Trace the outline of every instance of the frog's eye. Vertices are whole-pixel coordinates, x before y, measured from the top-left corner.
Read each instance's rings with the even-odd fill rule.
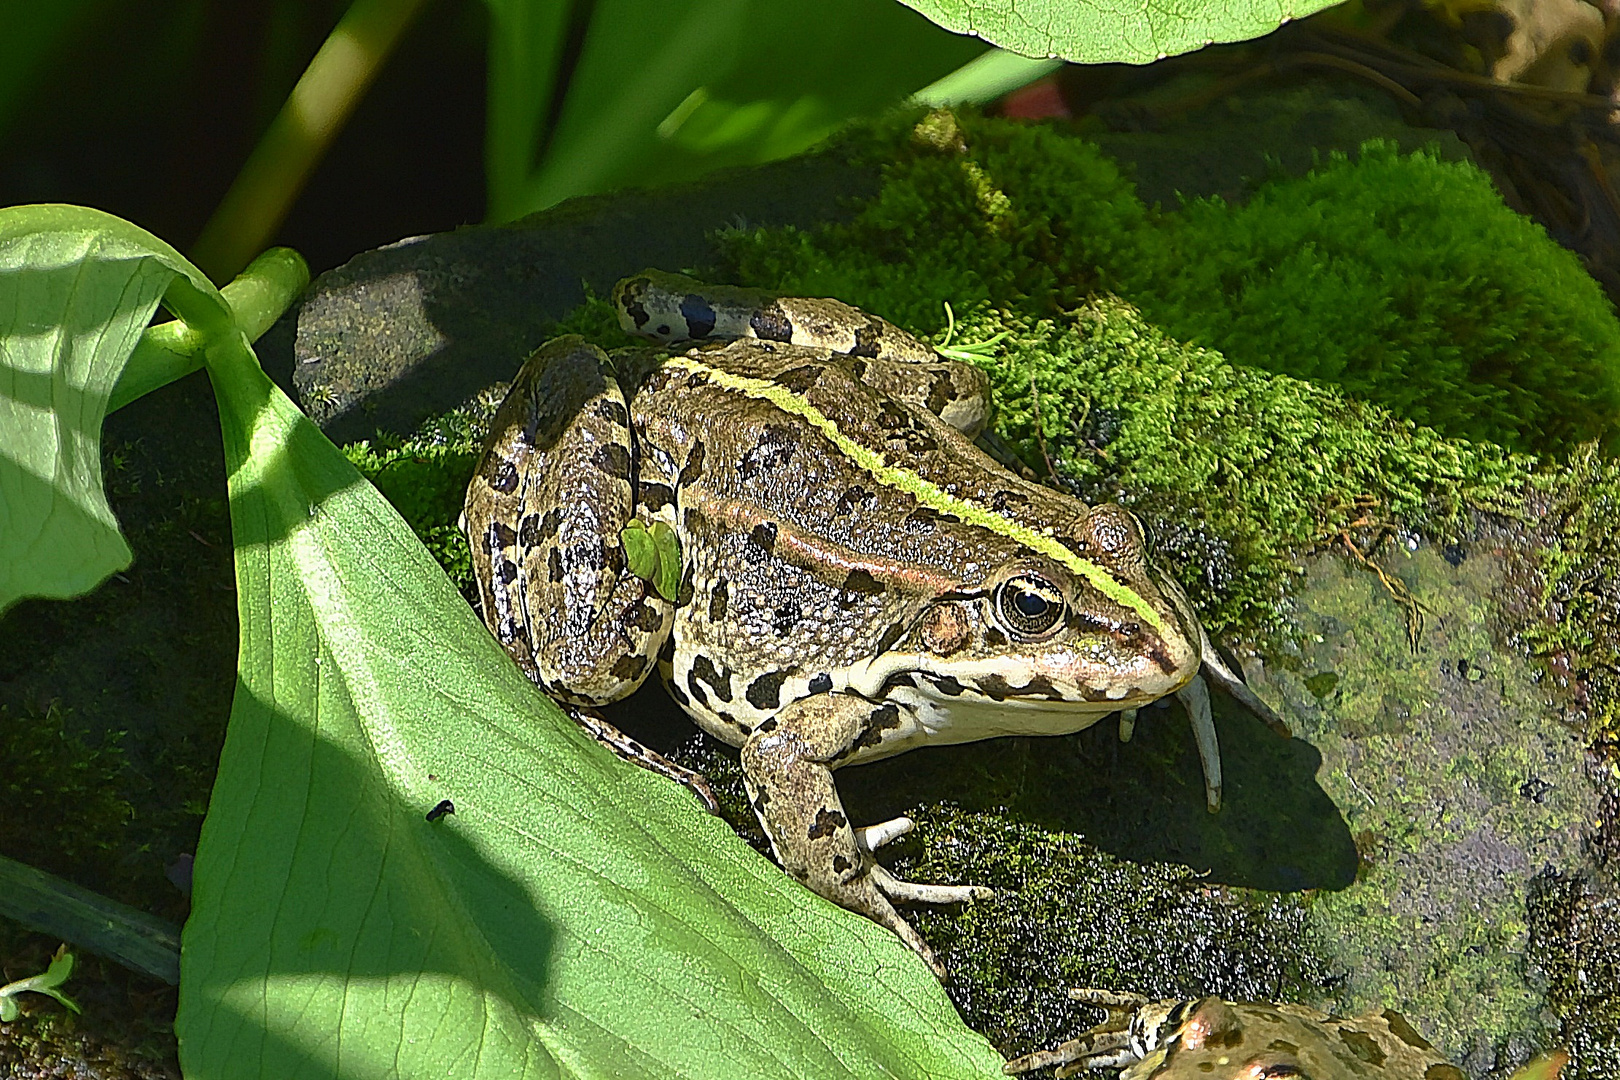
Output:
[[[1043,578],[1032,575],[1021,575],[1010,579],[999,588],[996,595],[996,606],[1001,617],[1009,627],[1021,635],[1033,637],[1046,633],[1059,623],[1065,610],[1065,603],[1059,590]]]

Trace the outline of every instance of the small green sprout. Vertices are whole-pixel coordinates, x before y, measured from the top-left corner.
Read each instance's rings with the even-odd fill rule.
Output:
[[[1004,330],[982,341],[953,346],[950,343],[955,331],[954,311],[947,300],[943,305],[948,323],[944,341],[934,347],[936,352],[946,357],[970,363],[978,359],[985,359],[994,355],[996,345],[1010,336],[1010,331]]]
[[[80,1011],[79,1006],[70,998],[56,988],[62,985],[70,976],[74,961],[65,944],[58,948],[44,973],[0,986],[0,1022],[11,1022],[16,1020],[21,1013],[15,997],[24,992],[42,993],[54,998],[76,1014]]]

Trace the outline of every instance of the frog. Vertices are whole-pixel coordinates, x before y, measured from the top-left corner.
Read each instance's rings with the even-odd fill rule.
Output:
[[[1396,1011],[1385,1009],[1345,1019],[1300,1005],[1226,1000],[1213,995],[1195,999],[1151,999],[1146,996],[1088,988],[1070,989],[1070,998],[1105,1009],[1105,1020],[1061,1046],[1012,1059],[1004,1067],[1005,1074],[1017,1075],[1052,1066],[1057,1077],[1069,1077],[1085,1069],[1118,1067],[1120,1080],[1465,1080],[1466,1073],[1445,1058]]]
[[[1185,703],[1200,755],[1209,810],[1218,810],[1223,786],[1206,676],[1285,735],[1285,726],[1214,649],[1181,585],[1157,564],[1140,520],[1117,502],[1091,506],[1008,468],[975,443],[990,414],[987,374],[973,363],[943,354],[890,322],[835,299],[787,297],[648,269],[621,281],[612,293],[621,326],[648,343],[608,352],[574,334],[547,341],[522,364],[495,416],[462,513],[485,624],[528,677],[612,749],[683,782],[714,808],[702,779],[636,745],[596,711],[632,693],[656,669],[670,695],[706,733],[738,749],[748,799],[779,865],[814,892],[893,931],[943,979],[944,967],[895,904],[988,900],[988,887],[904,882],[878,863],[873,851],[911,827],[907,818],[859,828],[845,813],[832,772],[918,748],[1014,735],[1067,735],[1119,713],[1125,734],[1140,707],[1173,695]]]

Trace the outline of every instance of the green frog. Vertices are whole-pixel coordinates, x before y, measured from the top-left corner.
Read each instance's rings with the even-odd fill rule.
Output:
[[[1229,1002],[1215,996],[1194,1000],[1151,1000],[1142,996],[1076,988],[1070,997],[1106,1009],[1108,1018],[1072,1041],[1007,1062],[1005,1073],[1017,1074],[1052,1066],[1058,1078],[1094,1068],[1121,1068],[1120,1080],[1468,1080],[1462,1070],[1448,1062],[1395,1011],[1386,1010],[1349,1018],[1334,1017],[1306,1007],[1265,1002]]]
[[[462,514],[487,625],[529,677],[606,743],[705,792],[700,780],[652,757],[589,711],[632,693],[655,667],[672,696],[708,734],[739,748],[749,798],[782,867],[818,894],[889,927],[941,975],[939,962],[893,902],[958,902],[989,897],[988,888],[903,882],[876,863],[872,851],[910,826],[905,818],[862,829],[846,817],[832,771],[920,747],[1013,735],[1063,735],[1174,694],[1186,704],[1203,764],[1209,809],[1221,801],[1219,754],[1202,671],[1283,732],[1287,731],[1218,656],[1177,582],[1154,564],[1140,522],[1120,505],[1091,506],[1008,471],[973,443],[989,415],[988,378],[974,365],[945,357],[890,323],[835,300],[791,299],[647,270],[618,284],[613,296],[625,329],[663,345],[606,352],[575,335],[547,342],[520,369],[497,415]]]

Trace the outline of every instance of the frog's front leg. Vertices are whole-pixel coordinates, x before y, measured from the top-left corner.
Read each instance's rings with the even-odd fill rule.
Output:
[[[840,757],[855,746],[898,736],[912,720],[893,702],[879,705],[853,694],[823,694],[798,700],[756,727],[741,749],[741,758],[751,802],[783,868],[819,895],[891,929],[943,979],[946,971],[921,936],[894,908],[892,899],[941,903],[990,898],[992,890],[983,887],[923,885],[900,880],[876,863],[871,850],[907,830],[910,824],[904,818],[859,832],[848,822],[830,770]]]

